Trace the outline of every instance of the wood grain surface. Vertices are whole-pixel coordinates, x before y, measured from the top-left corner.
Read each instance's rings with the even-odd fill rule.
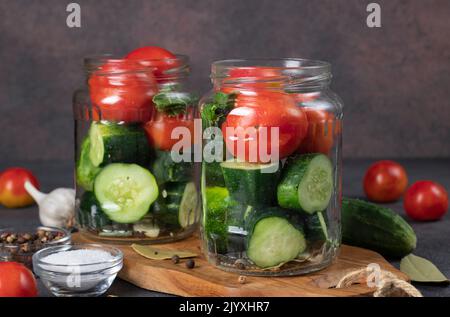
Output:
[[[195,259],[196,265],[194,269],[188,269],[184,264],[185,260],[181,260],[179,264],[174,264],[169,260],[151,260],[143,257],[132,250],[130,246],[122,245],[116,245],[124,252],[124,267],[119,274],[120,278],[144,289],[182,296],[218,296],[241,297],[286,296],[369,296],[375,291],[364,284],[355,285],[345,289],[338,289],[334,288],[340,278],[350,271],[365,267],[371,263],[378,263],[381,268],[392,272],[402,279],[408,280],[407,276],[396,269],[390,264],[378,253],[364,249],[345,245],[341,247],[340,254],[331,266],[318,272],[303,276],[287,277],[264,277],[246,276],[246,284],[239,283],[237,274],[222,271],[209,264],[201,252],[199,239],[194,236],[180,242],[158,245],[157,248],[171,250],[179,250],[196,252],[200,255]],[[76,233],[73,238],[77,243],[86,243],[93,242],[88,238]]]

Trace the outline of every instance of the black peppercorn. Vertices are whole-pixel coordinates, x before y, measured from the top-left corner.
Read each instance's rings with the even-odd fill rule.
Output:
[[[178,255],[173,255],[171,258],[171,259],[173,263],[174,264],[178,264],[180,259]]]
[[[189,269],[191,269],[195,267],[195,261],[192,259],[188,259],[186,262],[186,267]]]

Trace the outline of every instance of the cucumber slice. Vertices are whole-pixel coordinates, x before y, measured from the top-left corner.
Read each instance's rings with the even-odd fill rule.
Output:
[[[150,155],[150,150],[144,130],[140,127],[136,125],[127,125],[112,123],[107,123],[93,122],[89,131],[90,147],[89,156],[90,160],[94,166],[104,166],[111,163],[136,163],[144,166],[149,163]]]
[[[282,177],[277,189],[277,193],[278,203],[281,207],[301,211],[310,214],[318,211],[322,211],[327,208],[333,192],[333,167],[331,162],[328,157],[322,154],[307,154],[294,157],[288,160],[283,170]]]
[[[247,257],[260,268],[268,268],[278,266],[293,260],[301,253],[306,250],[306,242],[304,234],[300,224],[293,221],[294,218],[289,213],[278,208],[269,208],[258,212],[254,214],[253,221],[249,228],[247,240]]]
[[[154,176],[147,170],[136,164],[113,163],[105,167],[97,176],[94,183],[94,189],[95,195],[100,204],[101,208],[108,216],[112,220],[119,223],[132,223],[141,219],[148,211],[151,205],[158,198],[158,187]]]
[[[267,164],[255,164],[234,160],[230,160],[221,163],[223,173],[226,186],[228,189],[232,198],[246,205],[250,205],[254,206],[261,205],[271,205],[275,202],[276,184],[278,183],[279,173],[279,162]]]
[[[198,193],[195,185],[192,181],[187,183],[166,183],[161,193],[153,208],[153,213],[158,222],[172,228],[186,228],[196,223],[199,217],[198,204]]]
[[[194,167],[193,162],[174,162],[171,156],[171,151],[162,151],[156,150],[155,155],[155,159],[152,163],[151,170],[155,176],[159,185],[168,182],[188,182],[193,178]]]
[[[77,184],[83,188],[88,191],[92,191],[93,187],[94,179],[100,170],[100,168],[94,166],[91,161],[89,157],[90,147],[90,141],[87,137],[82,143],[81,148],[80,155],[79,159],[76,164],[76,180]]]

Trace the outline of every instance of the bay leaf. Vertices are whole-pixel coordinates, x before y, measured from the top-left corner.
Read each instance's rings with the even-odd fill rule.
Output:
[[[174,250],[168,250],[155,248],[147,245],[132,244],[131,246],[133,250],[142,256],[154,260],[164,260],[171,259],[175,255],[179,256],[179,258],[191,258],[199,256],[196,253],[184,251]]]
[[[428,260],[424,258],[417,256],[413,254],[409,254],[402,259],[400,263],[400,270],[407,275],[408,275],[411,280],[417,282],[429,282],[440,283],[449,282],[446,276],[444,276],[434,264]]]

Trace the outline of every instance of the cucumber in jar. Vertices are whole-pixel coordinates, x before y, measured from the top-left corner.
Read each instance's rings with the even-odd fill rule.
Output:
[[[89,156],[90,150],[90,138],[85,138],[82,143],[80,152],[80,156],[76,163],[76,181],[79,186],[88,191],[92,191],[95,177],[101,169],[95,166],[91,161]]]
[[[195,185],[192,181],[185,183],[168,183],[162,188],[159,196],[153,207],[153,215],[159,224],[164,227],[177,229],[178,228],[186,228],[196,223],[199,217],[198,205],[198,193]]]
[[[320,241],[327,241],[329,238],[328,231],[328,227],[326,217],[326,211],[322,212],[317,212],[311,215],[306,215],[304,218],[305,228],[305,232],[307,240],[311,242]]]
[[[280,173],[280,166],[279,162],[264,164],[250,163],[232,159],[221,163],[221,166],[223,173],[226,186],[232,198],[246,205],[256,206],[261,205],[272,205],[276,200],[275,194]]]
[[[93,122],[89,130],[90,149],[89,154],[90,160],[95,167],[102,167],[112,163],[135,163],[144,166],[148,164],[150,160],[150,149],[146,135],[143,129],[138,125],[128,125],[105,122]]]
[[[151,165],[151,170],[155,176],[158,184],[163,184],[167,182],[189,182],[193,177],[193,172],[194,166],[192,160],[189,162],[175,162],[172,158],[172,151],[165,151],[155,150],[155,158]]]
[[[277,195],[278,203],[281,207],[300,211],[308,214],[312,214],[316,212],[325,210],[329,203],[334,189],[333,182],[333,167],[329,158],[322,154],[306,154],[289,158],[283,169],[281,180],[277,188]]]
[[[95,230],[101,230],[104,226],[109,226],[113,223],[106,215],[101,208],[100,205],[93,192],[87,191],[81,196],[79,210],[77,214],[78,218],[77,220],[79,225]]]
[[[293,260],[306,250],[307,245],[303,228],[302,220],[291,212],[277,207],[271,207],[252,211],[247,227],[247,248],[246,253],[248,258],[256,265],[261,268],[268,268],[278,266]]]
[[[158,186],[154,177],[150,171],[136,164],[113,163],[106,166],[96,177],[94,183],[94,191],[96,199],[99,201],[101,208],[108,217],[112,220],[119,223],[133,223],[141,219],[149,210],[152,203],[157,199],[159,191]]]

